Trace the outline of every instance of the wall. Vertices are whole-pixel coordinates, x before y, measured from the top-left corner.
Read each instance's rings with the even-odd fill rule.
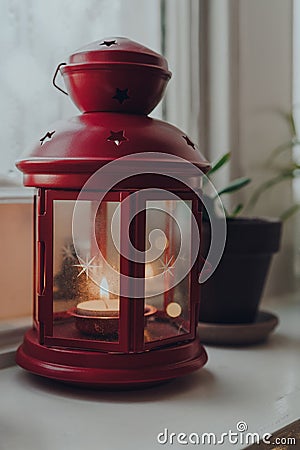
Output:
[[[0,270],[1,302],[0,300],[0,319],[12,318],[31,315],[32,305],[32,276],[33,254],[32,223],[33,209],[31,203],[14,204],[0,203],[0,237],[1,247]]]

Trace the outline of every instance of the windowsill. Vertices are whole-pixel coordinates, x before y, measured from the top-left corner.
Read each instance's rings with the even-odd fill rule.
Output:
[[[6,187],[4,186],[0,186],[0,203],[31,203],[33,200],[34,189],[32,188],[25,188],[21,186],[10,186]]]
[[[37,450],[41,448],[70,448],[74,450],[99,447],[99,441],[102,448],[128,448],[132,450],[156,448],[158,433],[162,433],[166,427],[169,433],[214,433],[219,437],[230,430],[236,434],[238,422],[245,421],[248,427],[247,433],[272,433],[299,418],[300,391],[299,382],[300,361],[298,353],[300,337],[299,320],[299,304],[294,297],[287,296],[263,306],[279,316],[281,322],[266,344],[242,348],[227,348],[207,347],[209,359],[206,367],[190,375],[151,389],[121,392],[85,390],[32,376],[17,366],[0,370],[0,410],[6,425],[1,428],[1,439],[8,448],[21,448],[25,450]],[[230,448],[227,439],[223,448]],[[245,448],[246,444],[234,448]],[[204,445],[208,450],[211,445]]]
[[[31,317],[22,318],[7,320],[0,320],[0,369],[6,368],[15,364],[15,354],[18,347],[21,343],[23,339],[24,333],[31,327],[32,321]]]

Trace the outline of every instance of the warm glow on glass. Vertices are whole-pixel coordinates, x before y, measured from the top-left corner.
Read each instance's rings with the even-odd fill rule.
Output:
[[[100,298],[103,299],[108,299],[109,297],[108,283],[106,277],[103,277],[100,284]]]
[[[146,263],[145,268],[145,278],[150,278],[154,276],[154,272],[152,264],[148,263]]]
[[[182,312],[182,308],[178,303],[174,302],[171,303],[167,305],[166,311],[169,316],[174,318],[180,316],[181,312]]]
[[[169,241],[165,235],[164,235],[157,237],[155,240],[155,245],[157,249],[162,251],[166,250],[169,246]]]

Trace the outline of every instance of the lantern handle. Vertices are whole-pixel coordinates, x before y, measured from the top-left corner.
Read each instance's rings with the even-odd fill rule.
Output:
[[[66,95],[68,95],[68,93],[56,84],[56,79],[57,75],[60,70],[61,66],[66,65],[66,63],[62,62],[64,63],[60,63],[57,67],[55,73],[53,77],[52,82],[55,88],[56,88],[60,91]]]

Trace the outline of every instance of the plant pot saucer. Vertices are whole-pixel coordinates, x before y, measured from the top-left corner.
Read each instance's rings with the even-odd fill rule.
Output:
[[[245,346],[258,344],[264,342],[279,323],[279,320],[277,316],[271,313],[264,311],[259,311],[256,319],[253,323],[245,324],[223,324],[199,322],[198,327],[198,332],[201,343],[222,346]]]

